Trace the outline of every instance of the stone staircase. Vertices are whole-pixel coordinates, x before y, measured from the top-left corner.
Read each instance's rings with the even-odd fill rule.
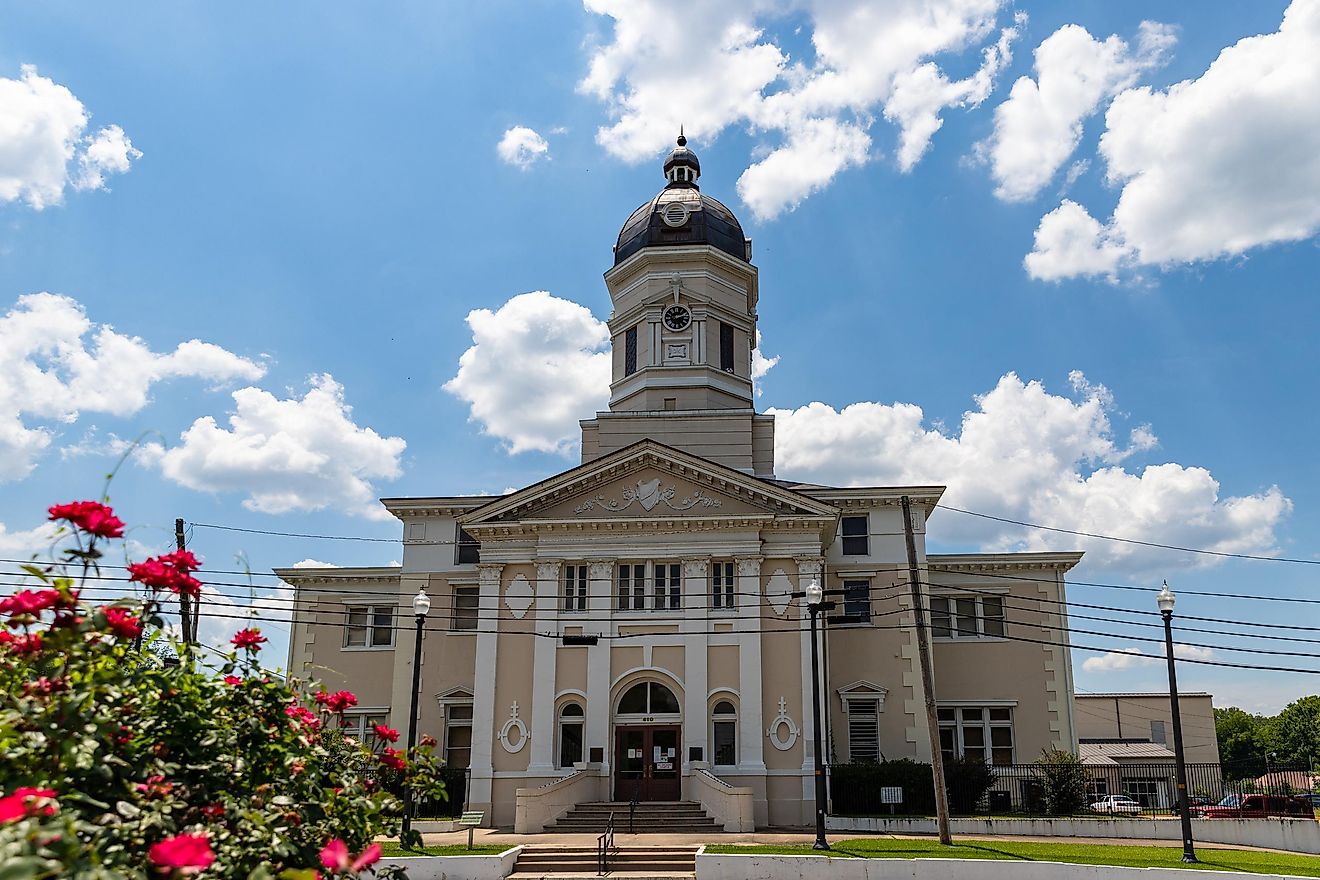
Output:
[[[636,833],[721,833],[724,828],[708,816],[698,802],[645,802],[637,804],[633,826]],[[566,815],[546,826],[546,832],[602,833],[605,829],[610,815],[615,814],[615,834],[629,833],[629,802],[595,802],[578,804]]]
[[[607,876],[613,880],[694,880],[696,847],[620,847],[611,854]],[[597,850],[594,846],[562,847],[526,845],[520,853],[509,880],[598,880]]]

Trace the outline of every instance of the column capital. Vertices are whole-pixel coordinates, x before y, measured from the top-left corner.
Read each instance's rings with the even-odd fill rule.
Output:
[[[738,569],[739,576],[754,576],[760,573],[763,557],[759,556],[752,557],[735,557]]]
[[[689,577],[705,577],[708,573],[710,561],[708,558],[683,558],[684,574]]]
[[[479,583],[483,586],[498,586],[500,582],[502,570],[505,565],[496,563],[479,563],[477,567]]]
[[[615,565],[612,561],[603,562],[597,561],[589,563],[589,575],[591,580],[611,580],[613,577]]]
[[[824,560],[820,557],[794,557],[797,564],[800,578],[807,578],[820,577],[823,569]],[[799,588],[803,588],[801,584]]]
[[[563,561],[559,559],[546,559],[538,558],[535,563],[538,581],[553,580],[557,582]]]

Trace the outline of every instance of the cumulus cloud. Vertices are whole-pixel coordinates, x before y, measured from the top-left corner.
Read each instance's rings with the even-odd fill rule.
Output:
[[[0,77],[0,202],[23,201],[37,210],[62,203],[66,187],[82,190],[105,188],[106,175],[128,171],[132,161],[142,156],[118,125],[110,125],[88,135],[89,114],[79,99],[66,87],[38,74],[36,67],[23,64],[18,80]]]
[[[871,143],[869,131],[879,113],[898,126],[897,166],[908,171],[924,153],[947,107],[979,105],[990,94],[996,73],[1005,65],[1020,17],[996,35],[996,21],[1005,0],[899,0],[881,5],[864,0],[746,0],[705,6],[700,29],[661,0],[585,0],[588,10],[612,19],[612,36],[592,49],[589,70],[578,88],[605,102],[613,121],[597,130],[597,141],[612,155],[633,162],[649,159],[670,144],[681,123],[694,140],[710,139],[732,126],[742,126],[761,136],[756,159],[739,179],[738,192],[756,216],[765,220],[791,209],[845,170],[868,161]],[[813,50],[810,60],[791,58],[779,45],[771,27],[808,19]],[[979,47],[983,54],[981,67],[967,79],[951,81],[939,63]]]
[[[1045,39],[1035,51],[1036,81],[1025,75],[1016,81],[1008,98],[995,109],[995,128],[989,139],[978,146],[978,155],[990,164],[997,196],[1009,202],[1031,199],[1044,188],[1073,153],[1082,136],[1082,121],[1094,113],[1103,101],[1133,84],[1140,74],[1164,63],[1177,38],[1168,25],[1147,21],[1141,24],[1135,50],[1115,34],[1100,42],[1080,25],[1067,24]]]
[[[473,335],[473,345],[460,357],[458,373],[444,385],[445,390],[469,404],[470,420],[480,424],[484,432],[505,442],[510,453],[534,451],[570,453],[579,441],[579,421],[606,407],[611,370],[608,327],[582,306],[541,290],[514,296],[496,311],[477,309],[466,316]]]
[[[1129,446],[1116,441],[1110,417],[1114,404],[1110,391],[1075,372],[1071,377],[1076,398],[1050,394],[1039,381],[1024,382],[1011,372],[964,414],[956,434],[928,425],[921,407],[908,403],[855,403],[839,411],[819,401],[793,410],[775,410],[777,471],[781,477],[838,485],[942,484],[948,487],[943,501],[950,506],[1074,530],[1228,552],[1274,553],[1276,528],[1291,509],[1291,501],[1275,486],[1251,495],[1221,497],[1219,482],[1204,468],[1168,462],[1128,470],[1122,463],[1138,452],[1151,450],[1157,441],[1149,425],[1140,427]],[[1170,551],[1048,532],[948,512],[937,514],[933,527],[940,539],[995,551],[1085,549],[1091,561],[1139,573],[1170,560]],[[1210,558],[1178,556],[1188,565],[1211,564]]]
[[[43,560],[48,557],[51,548],[56,539],[57,524],[47,522],[25,530],[11,530],[4,523],[0,523],[0,557],[10,559],[29,559],[35,557]],[[6,571],[17,571],[13,564],[1,564],[0,568]]]
[[[1154,666],[1163,664],[1163,648],[1159,646],[1129,647],[1086,658],[1081,665],[1085,672],[1108,672]],[[1195,660],[1212,660],[1217,657],[1212,649],[1180,644],[1174,644],[1174,654],[1176,658]]]
[[[72,423],[85,411],[129,417],[147,405],[152,385],[169,378],[200,378],[214,385],[237,380],[254,380],[264,375],[265,367],[215,345],[195,339],[178,344],[172,352],[154,352],[142,339],[117,333],[110,325],[93,325],[80,304],[69,297],[47,293],[23,295],[0,319],[0,424],[0,481],[27,477],[56,434],[52,428],[31,421]]]
[[[1038,280],[1053,281],[1076,276],[1102,276],[1115,281],[1120,264],[1127,252],[1125,245],[1113,239],[1112,232],[1092,217],[1082,205],[1065,198],[1058,207],[1042,218],[1035,233],[1033,250],[1024,258],[1024,265],[1030,276]]]
[[[1116,248],[1120,266],[1167,266],[1241,255],[1261,246],[1310,238],[1320,229],[1320,67],[1320,0],[1293,0],[1277,32],[1248,37],[1223,50],[1202,75],[1160,90],[1145,87],[1123,90],[1110,104],[1100,145],[1108,180],[1122,190],[1111,218],[1102,225],[1083,209],[1073,217],[1074,230],[1098,245],[1066,252],[1049,248],[1053,235],[1038,241],[1026,264],[1029,274],[1047,280],[1093,274],[1101,251],[1107,264]],[[1040,221],[1042,230],[1053,216],[1053,211]]]
[[[546,139],[536,131],[526,126],[515,126],[506,130],[496,148],[500,159],[506,163],[525,170],[529,168],[538,161],[549,158],[549,145]]]
[[[762,340],[759,328],[756,332],[756,344],[751,353],[751,377],[753,381],[756,396],[760,396],[762,392],[758,381],[780,362],[780,356],[766,357],[761,348]]]
[[[292,568],[331,568],[340,567],[330,563],[324,562],[311,558],[306,558],[293,564]]]
[[[156,442],[142,447],[137,460],[158,469],[173,482],[198,491],[245,494],[244,508],[272,514],[333,508],[346,513],[380,519],[390,516],[376,502],[375,479],[391,480],[400,476],[404,439],[379,435],[373,428],[356,425],[342,387],[327,373],[309,378],[309,389],[303,397],[282,399],[254,386],[232,392],[235,408],[229,415],[227,430],[210,415],[197,419],[181,436],[181,444],[169,448]]]

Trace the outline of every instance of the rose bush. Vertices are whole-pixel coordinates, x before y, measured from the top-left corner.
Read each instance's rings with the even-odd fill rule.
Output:
[[[50,508],[51,519],[69,523],[72,546],[61,561],[25,568],[33,586],[0,601],[0,873],[6,878],[252,877],[291,880],[354,876],[372,866],[381,852],[372,839],[400,833],[402,802],[388,792],[409,784],[421,799],[444,797],[430,744],[381,757],[339,730],[345,712],[357,699],[346,691],[330,694],[313,682],[289,679],[261,668],[258,657],[265,638],[254,628],[235,636],[234,651],[211,665],[178,644],[178,663],[164,663],[141,643],[167,638],[155,598],[166,591],[196,592],[198,561],[184,550],[133,565],[130,576],[148,589],[148,597],[94,606],[79,598],[78,565],[84,577],[101,556],[97,542],[121,538],[124,525],[104,503],[77,502]],[[404,844],[421,843],[415,831]]]

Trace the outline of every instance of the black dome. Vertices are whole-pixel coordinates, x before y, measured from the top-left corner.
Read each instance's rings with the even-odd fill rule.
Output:
[[[680,135],[677,147],[667,156],[663,168],[670,183],[658,195],[634,211],[622,227],[615,246],[615,266],[644,248],[701,244],[710,245],[738,259],[749,262],[748,246],[740,223],[731,211],[719,201],[701,193],[695,181],[700,173],[700,165],[695,153],[686,147],[686,139]]]

